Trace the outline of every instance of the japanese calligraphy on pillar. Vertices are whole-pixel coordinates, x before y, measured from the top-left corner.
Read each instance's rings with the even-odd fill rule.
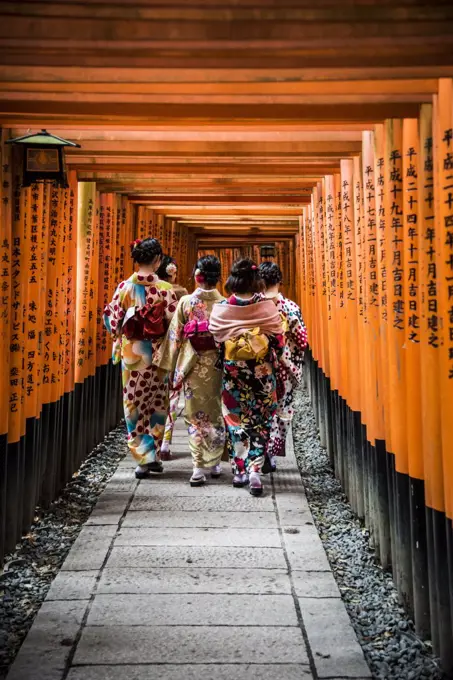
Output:
[[[344,310],[345,302],[345,284],[343,252],[344,238],[342,219],[342,199],[341,178],[338,173],[334,178],[335,208],[335,248],[336,270],[337,309]]]
[[[385,127],[385,155],[384,168],[386,196],[385,214],[387,233],[388,310],[388,398],[391,407],[389,411],[390,423],[389,431],[390,437],[389,448],[395,455],[395,463],[397,471],[408,475],[407,431],[406,426],[406,376],[404,346],[405,315],[404,244],[404,221],[403,210],[402,121],[398,119],[387,120]]]
[[[22,434],[21,417],[24,401],[24,376],[23,372],[24,360],[24,327],[23,320],[26,314],[26,302],[25,293],[26,289],[27,273],[22,265],[22,259],[26,253],[25,242],[25,219],[26,207],[24,195],[20,188],[20,175],[14,175],[14,196],[11,253],[11,316],[9,349],[10,353],[9,374],[9,419],[8,442],[17,442]]]
[[[418,187],[419,127],[417,119],[404,119],[403,124],[403,201],[404,235],[405,321],[405,338],[406,398],[407,438],[409,473],[413,478],[423,479],[423,466],[420,387],[421,376],[420,337],[420,322],[421,318],[420,305],[420,277],[419,270],[420,248],[419,204]]]
[[[343,236],[343,255],[345,278],[345,309],[349,339],[347,346],[348,387],[347,398],[352,410],[360,411],[360,387],[357,368],[357,356],[352,355],[356,349],[360,352],[358,340],[357,295],[354,209],[353,188],[354,178],[353,180],[354,164],[353,159],[343,159],[340,165],[341,213]]]
[[[76,331],[76,367],[75,376],[76,382],[83,382],[88,375],[88,369],[89,351],[93,352],[89,340],[89,325],[91,320],[90,309],[90,291],[92,248],[92,240],[95,212],[96,189],[94,182],[80,182],[78,186],[79,193],[78,198],[77,223],[78,247],[77,276],[77,308]]]
[[[10,340],[11,306],[11,268],[12,254],[11,250],[12,242],[11,220],[12,200],[11,147],[5,144],[9,131],[4,129],[0,131],[1,137],[0,151],[1,155],[0,162],[0,194],[1,198],[0,209],[0,257],[1,261],[0,278],[0,355],[1,359],[0,374],[0,434],[4,434],[8,431],[9,397],[9,387],[8,383],[10,354],[9,350]]]
[[[365,280],[365,294],[367,317],[367,324],[365,330],[366,349],[368,357],[368,388],[371,395],[369,417],[370,417],[369,432],[370,437],[377,439],[384,439],[384,422],[382,416],[382,411],[377,407],[380,399],[380,359],[379,336],[379,296],[376,210],[375,155],[375,145],[374,132],[366,131],[362,133],[363,147],[363,180],[365,249],[363,253],[366,261]]]
[[[386,181],[384,164],[385,164],[384,126],[380,124],[375,127],[375,182],[376,186],[375,195],[377,250],[378,272],[379,302],[379,306],[381,321],[386,323],[388,319],[388,312],[387,307],[388,303],[387,290],[386,229],[386,218],[385,209],[386,205],[385,186]]]
[[[43,185],[34,184],[30,189],[31,203],[30,208],[29,243],[29,256],[27,314],[25,324],[25,400],[27,417],[38,416],[38,409],[39,371],[41,360],[41,344],[44,327],[43,322],[45,317],[43,308],[39,304],[40,300],[42,277],[41,269],[45,260],[44,255],[45,247],[41,239],[40,221],[43,208],[43,197],[44,192]]]
[[[391,322],[394,328],[399,331],[404,331],[404,284],[403,257],[403,236],[404,232],[403,221],[403,200],[402,195],[403,187],[402,164],[402,152],[401,147],[397,142],[401,140],[394,139],[389,152],[389,173],[388,177],[390,198],[389,222],[391,237],[390,264],[390,276],[393,295],[392,294]]]
[[[439,315],[442,327],[443,342],[439,348],[439,371],[443,470],[445,490],[445,509],[448,517],[453,519],[453,458],[451,454],[451,443],[453,439],[453,420],[451,416],[453,409],[453,79],[446,78],[439,80],[438,106],[435,125],[436,141],[435,172],[436,211],[439,211],[436,233],[438,253],[438,287]]]
[[[97,364],[102,363],[104,350],[107,344],[106,337],[106,330],[102,322],[103,312],[105,306],[108,302],[108,293],[109,283],[107,275],[107,284],[105,280],[105,250],[106,228],[106,208],[107,198],[106,194],[102,193],[99,200],[99,205],[96,226],[99,236],[99,265],[101,276],[104,276],[103,285],[98,285],[97,294],[96,323],[96,346]]]
[[[453,101],[452,91],[453,87],[451,81],[447,81],[443,87],[442,96],[439,100],[439,151],[440,179],[440,206],[441,214],[439,239],[441,248],[440,255],[441,272],[442,276],[439,282],[443,292],[444,301],[447,305],[444,316],[445,331],[444,338],[447,359],[446,364],[446,372],[448,379],[453,381],[453,113],[452,109]]]
[[[64,369],[65,381],[64,388],[66,392],[72,391],[74,384],[75,356],[75,345],[74,341],[75,333],[76,284],[77,262],[77,177],[74,171],[68,172],[69,192],[68,222],[67,231],[67,268],[66,291],[66,318],[65,365]]]
[[[407,297],[406,302],[406,323],[408,330],[408,341],[420,343],[419,279],[419,235],[418,212],[418,175],[417,171],[418,161],[418,135],[417,120],[404,120],[403,135],[403,186],[404,190],[403,199],[404,227],[404,266]]]
[[[328,318],[330,322],[333,317],[333,309],[336,302],[335,298],[337,293],[336,288],[337,284],[336,277],[336,250],[335,231],[334,216],[335,212],[334,207],[334,201],[335,201],[333,176],[326,176],[325,183],[326,193],[325,202],[326,238],[326,253],[327,257],[326,270],[326,289],[328,292]]]
[[[376,228],[377,267],[378,281],[378,329],[379,345],[378,349],[380,370],[379,371],[379,387],[380,393],[377,405],[379,416],[383,425],[383,432],[386,442],[390,441],[389,409],[391,408],[388,398],[388,373],[386,369],[388,360],[387,353],[388,328],[387,259],[387,237],[386,206],[386,192],[387,180],[385,172],[385,134],[384,125],[377,124],[374,131],[375,198]]]
[[[420,119],[420,145],[418,161],[418,196],[419,204],[418,217],[419,239],[420,307],[421,324],[420,333],[421,357],[421,375],[420,390],[421,394],[422,432],[424,459],[425,494],[427,505],[439,511],[445,511],[442,460],[442,448],[440,424],[439,363],[439,309],[437,277],[437,262],[438,254],[436,234],[434,187],[433,124],[433,106],[425,104],[421,106]]]
[[[352,190],[353,197],[354,223],[354,234],[356,257],[356,274],[357,308],[359,316],[363,318],[365,315],[365,280],[364,276],[365,266],[363,251],[364,251],[363,207],[363,201],[361,175],[361,158],[355,157],[353,161],[354,165],[353,185]]]

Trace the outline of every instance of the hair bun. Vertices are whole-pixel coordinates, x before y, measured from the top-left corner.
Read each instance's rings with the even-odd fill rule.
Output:
[[[221,273],[221,264],[219,259],[212,255],[207,255],[199,258],[194,269],[194,276],[203,277],[203,281],[200,277],[197,282],[203,282],[215,286],[219,281]]]
[[[249,273],[253,272],[258,271],[258,266],[251,260],[247,258],[239,261],[233,264],[232,269],[232,273]]]
[[[249,258],[244,258],[233,263],[230,276],[226,283],[226,288],[228,292],[241,294],[242,293],[257,293],[262,291],[262,281],[259,268],[253,260]]]

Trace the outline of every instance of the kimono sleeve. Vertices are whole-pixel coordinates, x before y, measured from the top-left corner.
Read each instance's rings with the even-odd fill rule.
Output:
[[[121,327],[125,314],[125,310],[123,306],[125,291],[124,282],[117,287],[111,302],[105,307],[103,317],[104,324],[108,332],[115,338],[121,334]]]
[[[163,341],[160,346],[155,359],[153,363],[162,369],[169,372],[174,371],[178,357],[179,351],[181,346],[183,330],[185,322],[184,305],[184,300],[181,299],[176,307],[176,312],[173,313],[167,333]]]
[[[289,330],[295,345],[299,350],[300,352],[304,352],[307,346],[308,341],[306,328],[299,308],[295,304],[295,309],[291,311],[288,318]]]
[[[171,322],[175,314],[175,312],[178,306],[178,299],[173,289],[167,289],[167,294],[165,298],[165,317],[167,322]]]

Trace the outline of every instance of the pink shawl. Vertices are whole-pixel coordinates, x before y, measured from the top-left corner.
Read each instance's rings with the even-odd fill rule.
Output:
[[[283,333],[283,329],[280,316],[274,301],[268,299],[252,304],[243,306],[217,303],[213,307],[209,322],[209,330],[219,344],[240,335],[246,331],[259,326],[261,333],[268,335],[277,335]]]

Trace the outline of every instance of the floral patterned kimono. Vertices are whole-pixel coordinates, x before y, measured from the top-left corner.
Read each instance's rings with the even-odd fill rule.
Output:
[[[206,291],[199,288],[193,294],[182,297],[178,304],[177,310],[170,325],[166,338],[160,349],[156,362],[161,368],[172,372],[169,422],[167,421],[167,433],[171,430],[176,419],[178,398],[182,388],[185,396],[185,419],[188,426],[189,442],[194,468],[210,468],[220,463],[225,443],[225,433],[221,407],[221,394],[222,372],[216,366],[220,353],[214,346],[210,349],[194,349],[191,339],[198,331],[204,339],[213,344],[212,337],[207,333],[208,321],[213,305],[224,299],[217,290]]]
[[[270,434],[274,415],[277,407],[276,374],[281,347],[281,337],[269,336],[269,352],[264,358],[238,361],[229,361],[224,358],[224,371],[222,397],[223,412],[228,436],[228,447],[233,473],[239,476],[253,471],[260,472],[264,461],[266,447]],[[265,298],[260,294],[256,294],[250,299],[245,300],[232,295],[224,304],[245,306],[255,304]]]
[[[286,343],[279,363],[277,375],[278,387],[278,404],[276,413],[273,420],[270,438],[267,453],[270,457],[277,456],[285,456],[285,447],[286,439],[294,413],[293,405],[293,393],[295,388],[301,382],[303,365],[304,351],[307,345],[307,332],[298,305],[279,293],[276,300],[278,310],[282,316],[284,322]]]
[[[153,357],[163,340],[163,336],[148,340],[137,340],[127,337],[123,332],[123,327],[134,308],[139,310],[154,309],[161,303],[164,322],[170,323],[176,309],[177,301],[171,285],[158,279],[156,275],[142,276],[135,273],[119,285],[111,302],[104,311],[104,324],[114,338],[113,359],[114,363],[122,362],[123,403],[128,436],[128,446],[136,462],[143,466],[160,460],[160,450],[167,412],[168,398],[167,375],[153,364]]]

